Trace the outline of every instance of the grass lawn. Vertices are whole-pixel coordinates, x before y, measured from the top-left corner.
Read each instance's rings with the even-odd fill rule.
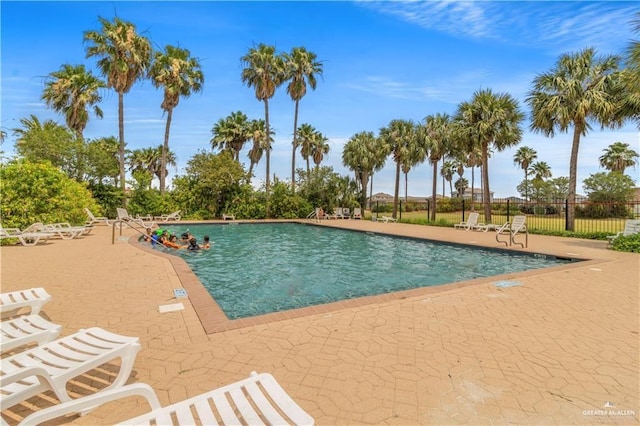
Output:
[[[624,229],[625,219],[621,218],[607,219],[578,219],[575,220],[575,232],[584,234],[599,233],[613,234]],[[529,230],[534,232],[555,231],[560,232],[565,230],[565,220],[564,215],[527,215],[527,223]],[[447,213],[437,213],[435,225],[446,226],[452,226],[463,221],[462,216],[462,211]],[[421,224],[427,224],[427,211],[415,211],[413,212],[403,212],[401,216],[401,222]],[[506,215],[493,214],[490,223],[501,225],[507,221]],[[476,210],[480,215],[478,223],[486,223],[484,213],[480,210]],[[371,220],[371,214],[368,210],[365,214],[365,219]],[[465,211],[465,221],[469,212]],[[384,214],[390,216],[390,213],[380,213],[380,215]]]

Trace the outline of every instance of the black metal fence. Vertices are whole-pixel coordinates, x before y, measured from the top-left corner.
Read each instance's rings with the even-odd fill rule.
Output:
[[[510,200],[490,202],[491,220],[486,220],[484,212],[484,203],[452,198],[454,199],[439,199],[436,204],[436,222],[453,224],[466,221],[469,212],[474,211],[480,214],[479,223],[491,223],[499,225],[511,220],[514,215],[527,215],[527,227],[531,230],[546,231],[564,231],[569,230],[568,214],[569,210],[569,204],[568,200],[541,203],[533,202],[519,202]],[[597,233],[615,233],[624,229],[625,220],[629,219],[640,218],[640,200],[626,203],[604,203],[582,202],[574,203],[574,231],[582,234]],[[404,219],[423,218],[430,222],[432,207],[430,199],[423,202],[400,201],[398,219]],[[377,201],[372,206],[372,213],[392,212],[393,203]]]

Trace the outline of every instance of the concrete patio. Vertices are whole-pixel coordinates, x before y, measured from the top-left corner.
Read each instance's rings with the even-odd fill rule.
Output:
[[[63,336],[82,328],[98,326],[120,334],[139,337],[142,344],[130,382],[146,382],[154,388],[163,404],[172,403],[248,376],[251,371],[271,372],[286,390],[321,425],[386,424],[637,424],[640,420],[640,311],[640,255],[607,250],[607,242],[531,235],[527,251],[589,260],[552,268],[344,302],[307,311],[236,322],[198,312],[193,306],[209,299],[198,290],[198,282],[182,260],[169,259],[128,240],[136,233],[126,229],[113,245],[111,228],[99,225],[92,234],[76,240],[56,240],[35,247],[3,246],[0,250],[2,292],[37,286],[45,287],[54,299],[44,307],[44,316],[63,326]],[[333,226],[496,248],[505,247],[496,242],[493,232],[474,232],[427,226],[348,220],[323,221],[319,226]],[[145,401],[132,399],[120,404],[103,406],[85,416],[66,419],[73,424],[109,425],[146,411]],[[6,420],[16,422],[32,408],[56,402],[38,397],[23,405],[2,412]],[[91,393],[110,374],[108,367],[89,380],[79,380],[72,389],[75,394]],[[159,314],[158,306],[182,302],[185,310]],[[498,289],[496,280],[517,280],[521,285]],[[185,287],[191,299],[175,299],[172,290]],[[213,321],[208,329],[202,324]]]

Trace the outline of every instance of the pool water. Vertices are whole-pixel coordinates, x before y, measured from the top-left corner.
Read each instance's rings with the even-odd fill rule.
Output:
[[[552,257],[487,249],[292,223],[274,224],[194,225],[188,227],[201,243],[203,235],[209,235],[213,243],[211,249],[196,252],[178,251],[227,316],[234,319],[365,296],[374,295],[420,287],[433,286],[478,278],[553,266],[570,262]],[[172,226],[171,231],[179,235],[188,228]]]

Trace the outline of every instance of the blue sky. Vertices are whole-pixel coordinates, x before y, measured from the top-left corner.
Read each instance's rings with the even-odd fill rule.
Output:
[[[443,113],[454,114],[459,103],[470,99],[476,89],[487,88],[514,96],[527,116],[522,143],[538,151],[538,160],[549,163],[554,177],[568,176],[572,133],[549,138],[528,131],[530,111],[524,101],[535,75],[552,69],[560,54],[594,46],[600,54],[621,54],[634,37],[629,21],[640,9],[636,2],[451,2],[439,1],[417,2],[177,2],[17,2],[1,1],[1,97],[0,126],[10,134],[1,149],[11,157],[15,138],[10,130],[20,126],[19,120],[32,114],[64,124],[64,118],[47,109],[40,99],[45,76],[65,63],[83,64],[97,73],[94,59],[86,59],[82,31],[99,29],[98,16],[130,20],[160,50],[166,43],[186,48],[200,60],[206,80],[203,92],[181,100],[173,115],[169,147],[178,155],[178,168],[169,174],[182,174],[188,159],[200,149],[210,150],[211,129],[216,121],[239,109],[252,119],[264,118],[263,104],[255,99],[253,90],[241,84],[241,58],[254,44],[265,43],[287,52],[298,45],[314,51],[325,66],[316,90],[310,91],[300,104],[299,123],[309,123],[328,137],[331,150],[324,163],[343,175],[351,173],[341,165],[342,146],[358,131],[376,132],[393,119],[423,120],[428,114]],[[147,81],[136,84],[125,97],[125,137],[129,150],[162,144],[166,117],[160,107],[163,94]],[[271,123],[276,132],[271,159],[271,171],[281,179],[290,179],[294,105],[282,86],[270,103]],[[582,139],[579,156],[578,193],[583,193],[581,180],[600,170],[597,159],[605,148],[615,141],[626,142],[639,151],[640,135],[634,123],[628,123],[623,129],[600,131],[598,126]],[[514,195],[524,173],[512,163],[517,147],[494,154],[489,163],[491,190],[499,197]],[[104,119],[90,118],[84,137],[117,136],[117,94],[106,90],[102,104]],[[428,196],[431,192],[432,169],[426,162],[409,173],[409,196]],[[395,165],[390,158],[384,170],[374,177],[374,192],[393,193]],[[264,179],[264,159],[257,168],[255,184]],[[638,168],[627,171],[638,184]],[[247,148],[240,154],[248,169]],[[297,165],[303,167],[303,160],[298,154]],[[471,180],[470,170],[464,176]]]

